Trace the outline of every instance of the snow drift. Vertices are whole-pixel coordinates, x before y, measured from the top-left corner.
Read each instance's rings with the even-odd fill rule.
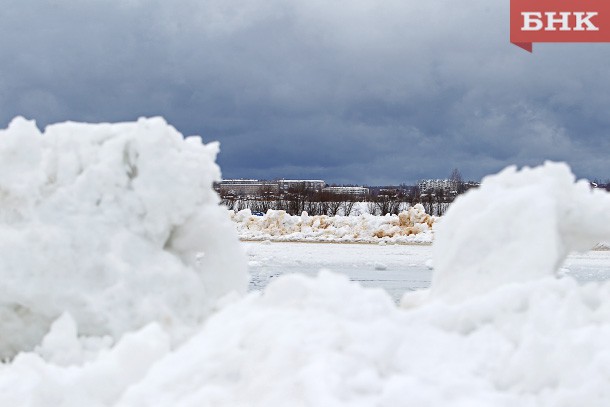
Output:
[[[1,171],[3,222],[0,232],[3,313],[2,338],[5,350],[36,349],[19,353],[11,362],[0,365],[0,405],[39,406],[405,406],[606,406],[609,398],[610,284],[595,283],[582,286],[570,278],[557,278],[554,274],[568,250],[587,248],[596,241],[610,241],[610,197],[577,184],[566,165],[552,164],[517,172],[514,167],[484,181],[480,189],[460,198],[436,232],[435,274],[431,291],[405,294],[400,309],[381,289],[365,289],[341,276],[323,271],[316,279],[293,274],[276,279],[265,291],[228,302],[210,315],[210,300],[234,288],[243,289],[243,261],[225,212],[217,208],[209,183],[219,173],[212,160],[217,147],[184,140],[161,120],[119,125],[90,126],[71,124],[52,126],[41,136],[32,124],[18,119],[0,137],[3,164],[13,176]],[[175,325],[184,322],[202,321],[185,342],[171,342]],[[41,333],[54,317],[59,316],[40,342],[29,331],[32,325]],[[469,233],[475,223],[479,235]],[[533,190],[540,201],[531,200]],[[203,248],[204,256],[194,255]]]
[[[0,356],[7,357],[38,344],[52,322],[66,311],[76,320],[79,334],[118,337],[155,320],[179,336],[182,329],[199,323],[219,298],[233,290],[244,292],[247,279],[237,240],[212,188],[212,182],[220,178],[219,169],[214,162],[218,147],[216,143],[205,145],[196,137],[183,139],[182,135],[159,118],[130,123],[97,125],[66,123],[49,126],[42,135],[32,121],[16,117],[6,130],[0,131]]]
[[[242,210],[236,213],[230,210],[230,216],[236,226],[240,238],[246,240],[299,241],[334,242],[359,242],[374,243],[382,241],[400,243],[430,243],[433,237],[432,228],[436,218],[427,214],[421,204],[411,207],[397,215],[376,216],[367,214],[362,214],[358,216],[310,216],[305,212],[300,216],[292,216],[281,210],[270,210],[263,216],[253,216],[249,209]]]
[[[434,294],[444,298],[469,297],[512,282],[525,282],[553,275],[559,268],[570,251],[587,251],[610,236],[610,195],[604,191],[591,189],[587,181],[575,182],[575,178],[566,164],[548,163],[537,169],[526,168],[519,172],[515,167],[510,167],[498,174],[484,179],[484,188],[473,191],[457,201],[450,208],[445,219],[439,225],[434,247],[435,257],[435,272],[432,284]]]

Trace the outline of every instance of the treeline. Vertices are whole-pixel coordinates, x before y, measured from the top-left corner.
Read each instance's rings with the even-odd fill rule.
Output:
[[[242,196],[226,195],[221,197],[221,203],[234,211],[249,209],[254,213],[266,213],[269,209],[278,210],[283,210],[292,215],[299,215],[304,211],[311,215],[325,215],[330,216],[343,215],[347,216],[351,214],[356,202],[365,202],[368,213],[375,215],[397,214],[411,206],[419,203],[423,205],[427,213],[441,217],[455,198],[456,194],[447,193],[443,189],[428,191],[422,194],[417,187],[406,189],[383,190],[367,196],[360,196],[319,191],[315,191],[304,187],[294,187],[284,193],[278,194],[266,191],[254,196]]]
[[[229,195],[221,197],[221,203],[234,211],[249,209],[254,213],[266,213],[269,209],[278,210],[283,210],[292,215],[299,215],[304,211],[311,215],[322,215],[335,216],[341,214],[350,215],[356,202],[363,200],[361,198],[345,194],[338,194],[326,192],[314,191],[304,188],[291,188],[288,192],[281,194],[277,194],[265,193],[261,195],[253,196],[235,196]]]

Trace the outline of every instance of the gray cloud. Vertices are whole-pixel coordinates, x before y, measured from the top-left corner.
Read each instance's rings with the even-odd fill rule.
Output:
[[[226,177],[314,177],[331,181],[376,184],[410,182],[422,177],[442,177],[458,166],[466,177],[476,179],[510,164],[535,165],[547,159],[568,161],[579,176],[610,178],[610,165],[605,156],[610,149],[609,132],[610,78],[605,72],[610,53],[608,44],[536,44],[533,56],[508,43],[508,3],[482,0],[418,2],[410,1],[339,0],[334,2],[318,0],[219,0],[170,2],[157,0],[22,1],[8,0],[0,19],[0,122],[6,124],[16,114],[36,119],[40,126],[63,120],[106,121],[132,120],[140,116],[161,115],[185,134],[201,134],[205,140],[221,140],[220,164]]]

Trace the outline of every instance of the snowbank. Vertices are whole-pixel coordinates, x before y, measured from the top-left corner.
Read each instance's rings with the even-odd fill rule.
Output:
[[[198,320],[209,311],[209,298],[241,285],[243,263],[225,213],[213,208],[216,200],[209,191],[209,180],[218,174],[212,163],[215,148],[181,140],[174,130],[157,120],[102,128],[67,124],[48,129],[42,138],[31,124],[18,119],[0,138],[3,153],[14,147],[15,166],[31,158],[16,142],[4,144],[3,137],[30,137],[29,147],[41,153],[23,167],[28,184],[4,176],[1,183],[5,205],[13,205],[3,224],[0,241],[3,281],[4,312],[17,320],[31,314],[48,321],[56,310],[65,310],[33,352],[21,352],[11,362],[0,365],[0,405],[39,406],[405,406],[606,406],[609,396],[610,284],[579,285],[572,279],[553,276],[569,249],[586,249],[595,241],[610,241],[610,199],[607,194],[593,192],[575,181],[567,166],[556,164],[517,172],[514,168],[484,180],[482,187],[460,199],[438,228],[434,261],[436,272],[431,291],[406,294],[399,309],[383,290],[362,288],[345,277],[322,271],[316,279],[293,274],[276,279],[262,292],[229,302],[208,317],[186,342],[172,342],[173,320]],[[3,317],[2,340],[31,340],[25,321],[8,327]],[[130,291],[130,302],[115,290],[106,295],[113,282]],[[471,236],[469,226],[477,221],[490,233]],[[152,173],[156,175],[146,189],[135,181]],[[16,312],[17,299],[26,301],[27,312]],[[206,255],[198,260],[192,254],[203,245]],[[101,324],[100,335],[84,315]],[[533,190],[541,200],[523,200]],[[138,176],[129,181],[134,161]],[[200,198],[184,198],[187,189]],[[161,210],[158,206],[175,207],[177,212]],[[115,332],[116,342],[102,335]],[[60,145],[60,155],[48,146]],[[141,328],[147,318],[156,319]]]
[[[234,290],[245,291],[247,279],[237,240],[211,186],[221,175],[214,161],[219,147],[215,142],[204,146],[199,138],[184,138],[159,118],[130,123],[97,125],[66,123],[49,126],[42,135],[32,121],[16,117],[6,130],[0,131],[0,356],[7,357],[38,344],[52,322],[67,311],[76,322],[80,335],[118,337],[155,320],[178,337],[182,330],[199,324],[220,297]]]
[[[426,214],[422,205],[418,204],[397,215],[376,216],[367,214],[362,214],[358,216],[308,216],[306,212],[299,216],[291,216],[284,211],[270,210],[263,216],[253,216],[248,209],[235,213],[230,211],[230,217],[236,225],[240,238],[246,240],[341,242],[357,242],[376,243],[381,241],[399,243],[431,243],[433,235],[432,227],[436,218]]]
[[[127,389],[117,406],[167,406],[171,405],[258,406],[292,405],[313,406],[372,406],[420,405],[429,406],[605,406],[610,395],[607,344],[610,339],[610,284],[581,285],[569,278],[557,279],[553,274],[568,251],[589,248],[593,242],[610,237],[610,196],[590,191],[584,182],[573,184],[574,178],[565,164],[550,164],[517,172],[513,167],[484,181],[481,188],[461,199],[439,228],[435,251],[436,274],[430,295],[421,292],[405,295],[402,310],[395,307],[387,294],[379,290],[364,289],[340,276],[322,272],[315,280],[297,275],[282,277],[270,285],[262,295],[252,295],[212,316],[204,328],[180,349],[155,364],[142,381]],[[463,238],[461,225],[477,221],[490,232],[484,236]],[[523,199],[533,190],[545,197],[537,206],[523,208]],[[492,214],[494,209],[505,209],[506,216]],[[473,206],[483,209],[481,213],[463,210]],[[502,231],[514,227],[522,232]]]
[[[533,169],[525,168],[519,173],[515,167],[510,167],[496,175],[485,178],[481,189],[472,191],[454,203],[443,220],[438,226],[434,247],[435,259],[435,272],[432,284],[434,294],[443,298],[466,298],[508,283],[525,282],[553,275],[559,268],[570,251],[587,251],[610,235],[610,194],[599,190],[591,190],[589,183],[585,180],[575,183],[575,178],[566,164],[547,163],[542,167]]]
[[[199,334],[183,347],[154,365],[143,380],[131,387],[122,397],[117,406],[192,406],[203,405],[226,406],[404,406],[408,405],[427,406],[606,406],[610,396],[607,343],[610,338],[610,289],[606,286],[581,288],[572,280],[543,279],[528,285],[512,285],[474,298],[459,306],[452,306],[437,300],[407,311],[396,308],[383,291],[364,289],[340,276],[323,273],[315,280],[293,274],[270,285],[262,297],[252,296],[214,316]]]

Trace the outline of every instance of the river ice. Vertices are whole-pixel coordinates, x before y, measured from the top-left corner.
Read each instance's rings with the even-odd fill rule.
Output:
[[[322,268],[347,275],[353,281],[357,281],[365,287],[377,287],[385,289],[397,302],[405,292],[430,287],[433,270],[431,245],[389,245],[277,242],[266,242],[241,242],[248,256],[249,271],[251,275],[250,290],[261,290],[274,278],[287,273],[302,273],[311,276],[317,274]],[[570,276],[583,283],[591,281],[602,281],[610,279],[610,250],[594,250],[584,253],[571,253],[561,269],[561,276]]]

